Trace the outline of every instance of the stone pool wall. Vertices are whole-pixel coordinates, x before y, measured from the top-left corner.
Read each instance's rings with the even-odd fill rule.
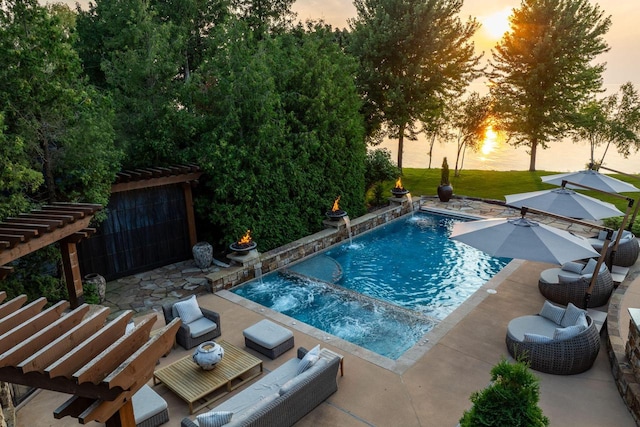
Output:
[[[254,252],[242,257],[233,257],[233,263],[230,267],[224,268],[207,276],[211,292],[215,292],[222,289],[229,289],[256,277],[256,274],[265,274],[295,262],[303,258],[326,249],[349,238],[348,230],[344,218],[336,221],[324,220],[325,229],[275,249],[262,253]],[[396,219],[403,215],[411,212],[411,205],[406,197],[401,198],[390,198],[391,202],[389,206],[350,220],[351,233],[353,237]],[[414,211],[419,208],[420,201],[416,200],[412,202]]]

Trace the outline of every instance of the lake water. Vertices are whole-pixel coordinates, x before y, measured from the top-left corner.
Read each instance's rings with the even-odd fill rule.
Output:
[[[542,150],[539,146],[536,158],[536,171],[572,172],[585,169],[590,159],[590,146],[586,143],[572,143],[569,139],[550,144],[550,149]],[[462,169],[493,170],[503,171],[516,170],[528,170],[530,158],[526,147],[516,148],[498,140],[492,151],[488,153],[478,152],[467,150]],[[412,168],[429,168],[428,143],[422,135],[417,141],[404,140],[403,167]],[[617,153],[614,147],[610,147],[605,159],[604,166],[619,171],[632,174],[640,174],[640,155],[633,151],[627,160]],[[454,171],[457,147],[455,143],[443,144],[435,142],[433,150],[432,168],[440,168],[443,157],[447,157],[450,169]],[[397,140],[386,140],[378,147],[390,149],[393,162],[397,161]],[[595,159],[600,161],[604,147],[596,149]],[[602,173],[610,173],[603,169]]]

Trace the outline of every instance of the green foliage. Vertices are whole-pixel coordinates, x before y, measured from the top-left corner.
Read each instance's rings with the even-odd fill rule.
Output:
[[[524,0],[519,8],[514,9],[510,18],[511,28],[493,50],[491,93],[496,101],[495,108],[501,127],[512,136],[511,142],[516,146],[524,145],[530,148],[530,171],[535,171],[536,152],[539,145],[544,149],[551,140],[563,137],[573,122],[577,108],[589,96],[601,90],[602,74],[606,65],[593,62],[598,55],[608,50],[608,46],[603,37],[611,25],[610,17],[604,17],[598,5],[592,4],[587,0]]]
[[[615,217],[611,218],[607,218],[602,221],[604,225],[613,229],[619,229],[622,221],[622,217]],[[640,216],[637,216],[634,220],[631,228],[631,232],[636,236],[640,236]],[[625,225],[625,230],[629,230],[629,224]],[[629,221],[632,219],[629,217]]]
[[[491,384],[481,391],[473,393],[470,399],[473,404],[472,408],[464,413],[460,421],[460,427],[492,426],[497,427],[509,426],[514,427],[540,427],[549,425],[549,419],[544,415],[538,405],[539,399],[539,379],[532,374],[526,364],[521,362],[510,363],[503,359],[491,369]]]
[[[440,185],[450,185],[450,173],[448,164],[447,159],[445,156],[442,163],[440,181]]]
[[[415,123],[419,120],[425,121],[441,113],[442,104],[447,97],[461,94],[470,81],[477,76],[479,57],[475,55],[471,38],[479,25],[473,18],[463,23],[459,17],[462,1],[434,0],[355,0],[357,16],[351,23],[352,34],[348,46],[350,52],[358,59],[360,67],[356,76],[359,89],[365,101],[364,109],[366,113],[370,132],[386,129],[388,135],[398,139],[399,147],[397,165],[402,170],[402,147],[405,136],[414,140],[416,135]]]
[[[61,274],[61,262],[59,249],[57,245],[50,245],[30,254],[24,256],[10,263],[10,266],[14,268],[14,272],[2,281],[2,289],[7,292],[8,299],[14,298],[22,294],[27,295],[29,302],[41,297],[45,297],[49,303],[54,303],[68,298],[66,284]]]
[[[396,166],[392,163],[390,151],[387,149],[371,149],[373,150],[368,150],[365,162],[365,187],[368,191],[373,186],[383,181],[393,179],[399,176],[400,172]]]
[[[255,39],[244,21],[231,20],[225,26],[217,29],[210,48],[217,52],[193,77],[190,102],[182,113],[190,117],[199,136],[189,154],[206,172],[205,191],[199,192],[196,203],[199,214],[207,218],[218,232],[216,238],[219,245],[228,245],[250,229],[261,250],[267,250],[319,230],[325,213],[337,196],[341,196],[342,208],[355,216],[364,212],[364,169],[365,147],[359,110],[360,104],[353,82],[354,63],[333,43],[333,35],[328,27],[311,24],[306,29],[300,26],[288,33],[272,38]]]
[[[369,203],[373,206],[382,206],[387,204],[387,200],[385,196],[384,186],[382,182],[378,182],[373,186],[372,197]]]

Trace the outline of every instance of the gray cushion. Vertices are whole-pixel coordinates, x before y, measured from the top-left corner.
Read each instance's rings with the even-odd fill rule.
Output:
[[[602,230],[600,231],[599,231],[597,239],[605,241],[608,231],[606,230]]]
[[[553,340],[552,338],[545,335],[541,335],[532,333],[525,333],[524,336],[523,342],[545,343],[552,342]]]
[[[586,314],[586,311],[581,309],[577,307],[571,302],[567,306],[564,316],[559,324],[563,327],[573,326],[577,324],[578,319],[581,314]]]
[[[172,310],[174,310],[177,315],[181,319],[183,323],[188,324],[204,316],[198,305],[195,294],[193,296],[184,301],[181,301],[174,304]]]
[[[571,262],[567,262],[562,265],[562,270],[569,272],[580,274],[581,274],[582,271],[585,265],[581,263],[570,261]]]
[[[597,263],[596,259],[592,258],[591,257],[582,271],[582,274],[594,274]]]
[[[135,422],[139,424],[148,419],[158,414],[167,409],[167,402],[149,386],[145,384],[133,395],[132,400]]]
[[[588,323],[585,312],[584,314],[583,312],[578,318],[577,322],[576,320],[576,325],[580,325],[581,326],[586,330],[588,327]]]
[[[204,316],[188,324],[191,337],[196,338],[206,334],[216,329],[217,328],[217,324]]]
[[[198,415],[197,414],[196,419],[200,427],[221,427],[231,421],[233,413],[228,411],[213,411]]]
[[[565,309],[561,307],[553,305],[549,301],[545,301],[541,310],[539,314],[543,317],[550,320],[555,323],[559,325],[561,324],[563,318],[565,313]]]
[[[310,350],[309,350],[305,356],[300,360],[297,371],[296,370],[297,376],[303,372],[313,365],[319,358],[320,347],[317,345]]]
[[[558,325],[552,321],[539,315],[527,315],[512,319],[508,325],[508,332],[515,340],[524,341],[524,333],[530,333],[552,337]]]
[[[558,283],[561,284],[570,284],[575,282],[579,280],[581,276],[578,276],[566,274],[560,273],[562,274],[558,274]]]
[[[280,396],[288,393],[299,384],[304,381],[316,372],[326,368],[328,361],[325,359],[320,359],[310,367],[302,373],[294,377],[288,381],[280,388],[278,392]]]
[[[241,413],[235,415],[232,419],[232,424],[237,424],[248,418],[257,412],[263,410],[266,406],[270,405],[273,401],[280,397],[278,393],[273,393],[263,398],[256,402],[251,406]]]
[[[272,349],[290,339],[294,334],[289,330],[266,319],[264,319],[246,329],[243,332],[244,337],[265,348]]]
[[[572,338],[576,336],[585,329],[580,325],[573,325],[575,326],[570,326],[563,328],[558,328],[554,331],[554,335],[553,340],[564,340]]]

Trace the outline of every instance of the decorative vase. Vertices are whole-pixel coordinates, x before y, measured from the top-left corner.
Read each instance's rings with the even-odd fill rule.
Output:
[[[83,279],[85,284],[90,284],[95,285],[99,300],[99,303],[101,303],[105,300],[106,296],[106,279],[102,276],[98,274],[94,273],[86,274]]]
[[[448,202],[451,198],[453,194],[453,187],[449,184],[444,184],[446,185],[442,185],[438,186],[437,191],[438,196],[441,202]]]
[[[206,242],[198,242],[193,246],[192,251],[193,256],[196,266],[202,269],[208,268],[211,264],[213,259],[213,250],[212,245]]]
[[[204,370],[212,370],[222,359],[224,355],[224,349],[218,344],[212,341],[208,341],[199,345],[194,352],[192,356],[193,361],[199,365]]]

